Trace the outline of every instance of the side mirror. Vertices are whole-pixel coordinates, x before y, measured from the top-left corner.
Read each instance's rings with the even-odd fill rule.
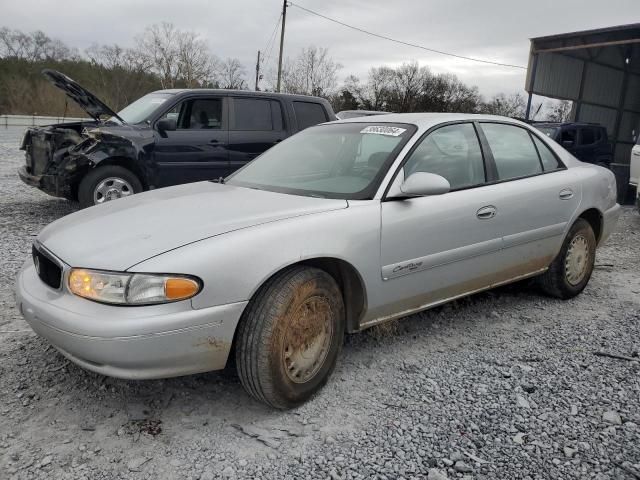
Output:
[[[177,123],[175,119],[167,118],[163,118],[157,122],[156,127],[158,131],[163,137],[167,134],[164,132],[171,131],[175,131],[177,128]]]
[[[440,195],[449,192],[451,188],[448,180],[441,176],[436,174],[424,172],[416,172],[403,181],[398,185],[394,185],[390,191],[388,196],[392,198],[401,198],[423,196]]]
[[[573,147],[575,142],[571,140],[566,140],[562,141],[562,146],[567,149],[568,149]]]

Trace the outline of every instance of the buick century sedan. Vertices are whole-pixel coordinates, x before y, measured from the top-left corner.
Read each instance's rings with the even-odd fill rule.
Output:
[[[337,362],[344,335],[503,284],[535,276],[543,292],[565,300],[582,292],[592,273],[597,246],[606,241],[619,216],[614,175],[607,169],[578,161],[563,148],[524,123],[500,117],[453,114],[395,114],[369,118],[357,118],[311,127],[279,144],[220,183],[202,182],[147,192],[70,214],[42,230],[17,280],[17,304],[30,326],[74,363],[100,374],[130,379],[162,378],[223,369],[233,353],[241,383],[252,396],[276,408],[289,408],[307,400],[325,384]]]

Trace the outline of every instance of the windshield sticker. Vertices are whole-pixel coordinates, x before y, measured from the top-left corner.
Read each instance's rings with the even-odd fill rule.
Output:
[[[150,100],[150,104],[160,104],[164,103],[166,99],[160,98],[155,98],[157,99],[152,99]]]
[[[399,127],[387,126],[368,126],[363,129],[360,133],[365,134],[375,134],[391,136],[395,137],[399,136],[407,130]]]

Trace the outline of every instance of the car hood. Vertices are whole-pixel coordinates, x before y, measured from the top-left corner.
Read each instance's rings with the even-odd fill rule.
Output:
[[[122,121],[118,115],[91,92],[67,76],[57,71],[49,69],[46,69],[41,72],[52,84],[63,91],[70,98],[76,103],[90,116],[98,122],[102,116],[114,116]]]
[[[200,182],[191,184],[155,190],[110,202],[74,213],[60,219],[46,227],[38,237],[38,241],[56,256],[69,265],[76,267],[123,271],[144,260],[197,241],[236,230],[293,217],[347,208],[347,200],[316,198],[283,194],[208,182]]]

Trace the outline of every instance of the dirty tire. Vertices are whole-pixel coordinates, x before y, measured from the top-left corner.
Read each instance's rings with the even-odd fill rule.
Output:
[[[334,279],[323,270],[302,266],[296,266],[278,273],[262,286],[246,308],[240,323],[235,346],[237,370],[242,384],[251,396],[273,407],[281,409],[291,408],[304,402],[312,396],[326,383],[334,368],[342,345],[345,326],[344,304],[340,290]]]
[[[549,295],[563,299],[569,299],[579,294],[586,286],[592,273],[595,261],[596,245],[596,238],[591,226],[585,219],[578,219],[573,225],[569,231],[558,255],[554,260],[547,271],[538,278],[538,283],[542,290]],[[575,268],[575,262],[572,262],[572,255],[577,255],[574,260],[578,259],[580,268]],[[584,249],[585,255],[573,251],[580,251]]]
[[[78,187],[78,199],[81,208],[86,208],[94,205],[94,191],[100,182],[110,177],[124,179],[133,189],[132,194],[139,193],[143,190],[142,183],[134,173],[126,168],[116,165],[107,165],[105,166],[100,166],[89,171],[81,180]]]

